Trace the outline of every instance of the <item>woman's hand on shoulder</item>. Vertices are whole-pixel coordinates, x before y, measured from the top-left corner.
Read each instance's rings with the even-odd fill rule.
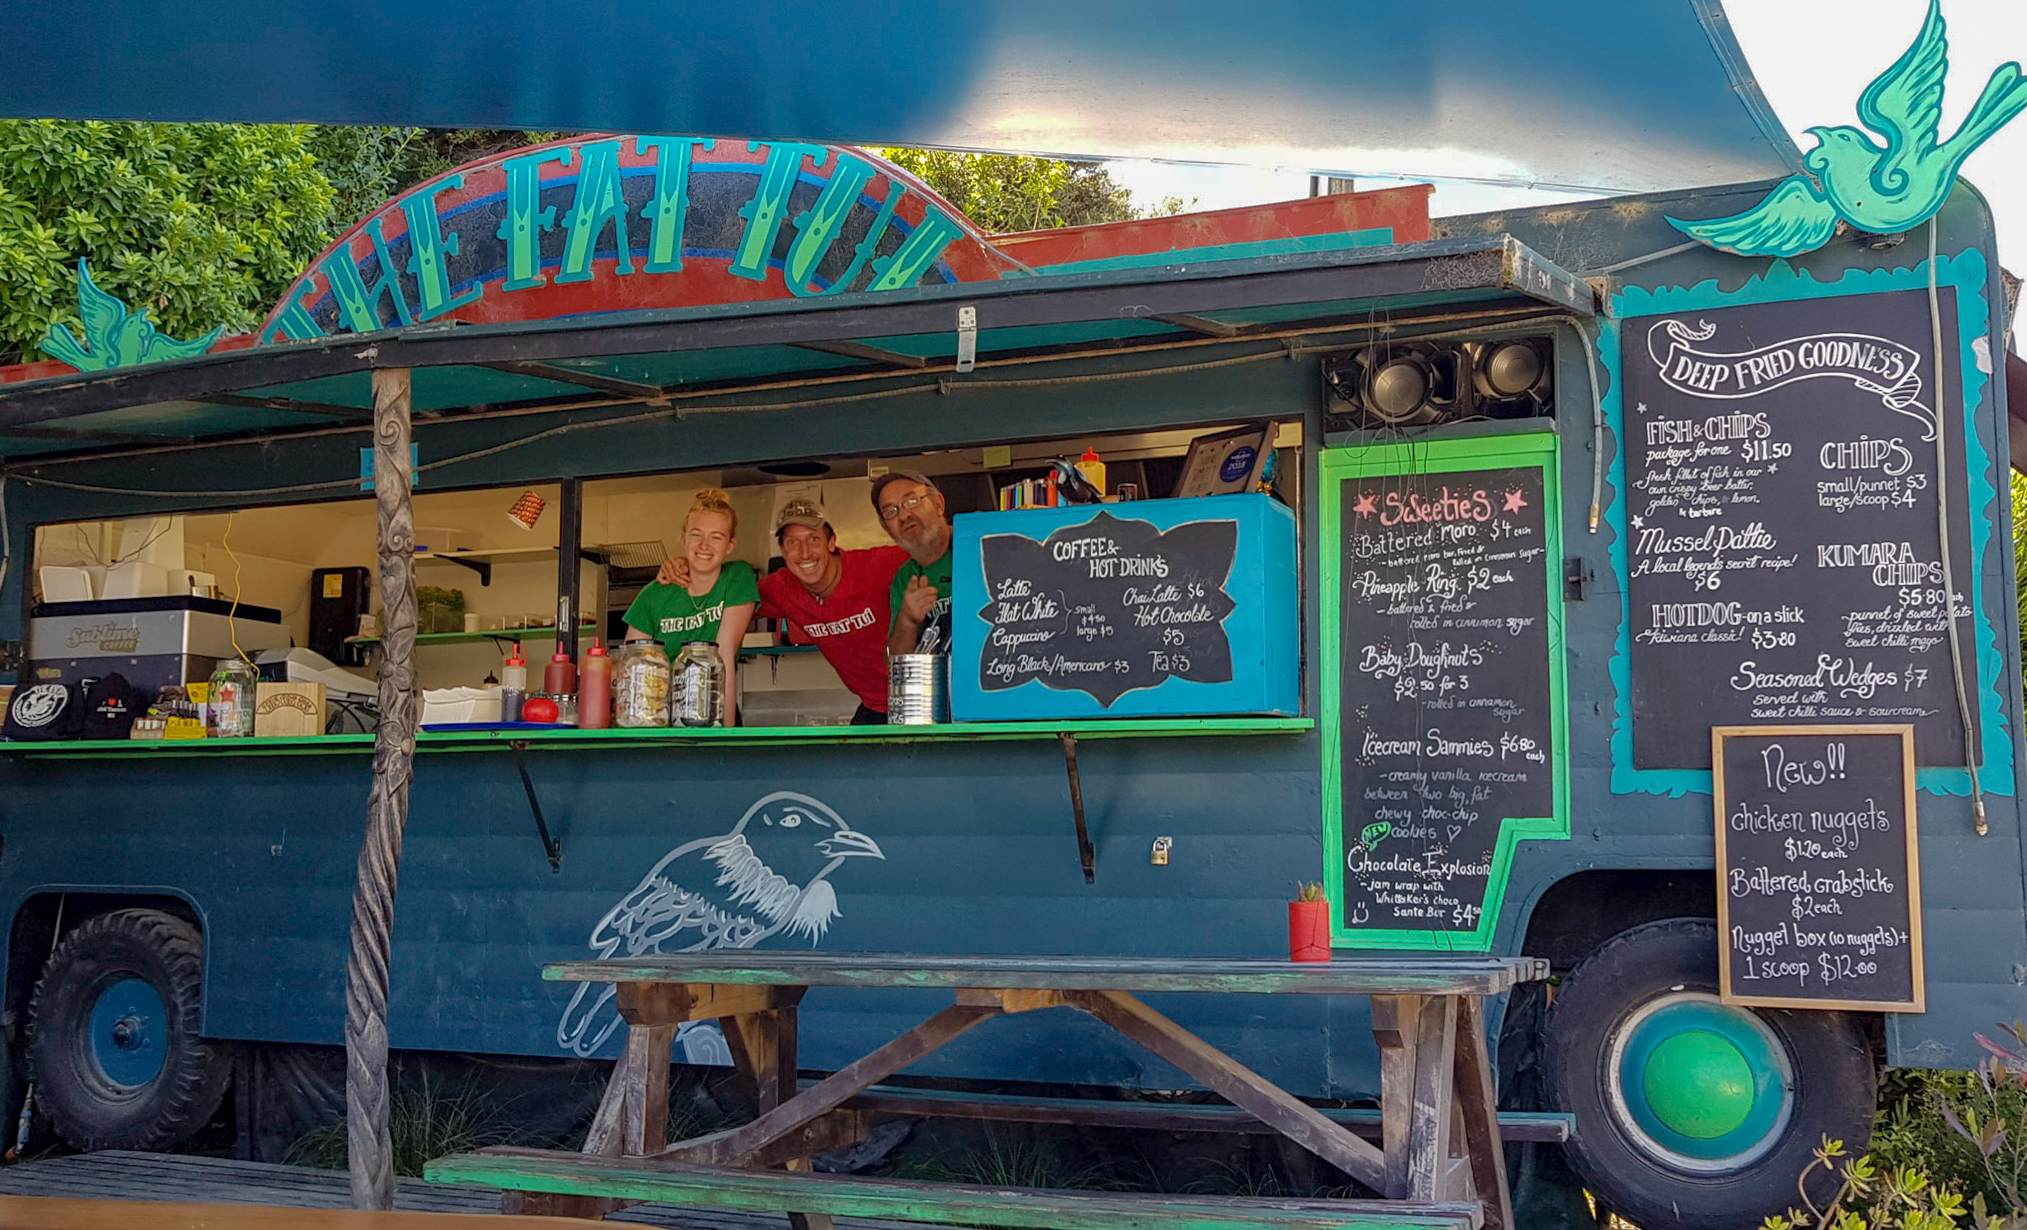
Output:
[[[689,561],[683,558],[674,558],[663,561],[655,578],[656,583],[664,585],[688,586],[691,575]]]

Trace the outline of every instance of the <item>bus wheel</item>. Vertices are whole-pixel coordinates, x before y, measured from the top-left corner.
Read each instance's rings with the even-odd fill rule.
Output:
[[[29,1063],[37,1103],[66,1142],[79,1149],[162,1149],[176,1144],[207,1124],[221,1101],[232,1069],[227,1053],[201,1039],[202,940],[192,924],[153,909],[125,909],[94,917],[68,933],[51,955],[31,1001]]]
[[[1544,1075],[1553,1104],[1576,1117],[1575,1135],[1566,1148],[1572,1165],[1603,1206],[1646,1230],[1726,1230],[1754,1224],[1796,1203],[1798,1179],[1824,1136],[1845,1142],[1854,1157],[1866,1148],[1875,1111],[1877,1069],[1860,1019],[1849,1013],[1733,1008],[1718,1001],[1716,923],[1708,919],[1674,919],[1646,924],[1614,936],[1585,957],[1564,980],[1546,1017]]]

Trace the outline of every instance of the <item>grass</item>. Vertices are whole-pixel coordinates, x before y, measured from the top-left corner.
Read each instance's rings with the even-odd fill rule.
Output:
[[[937,1157],[906,1159],[888,1166],[883,1173],[890,1178],[996,1187],[1117,1191],[1134,1190],[1137,1185],[1126,1182],[1106,1166],[1096,1162],[1078,1163],[1059,1149],[1033,1139],[1010,1136],[988,1128],[981,1146],[963,1151],[951,1162]]]
[[[389,1108],[389,1129],[393,1169],[400,1176],[421,1177],[425,1163],[435,1158],[490,1146],[531,1143],[525,1134],[507,1126],[499,1106],[479,1093],[470,1078],[447,1089],[424,1070],[416,1082],[403,1082],[392,1093]],[[328,1169],[344,1169],[348,1163],[347,1125],[342,1122],[313,1130],[293,1142],[283,1159],[285,1163]]]

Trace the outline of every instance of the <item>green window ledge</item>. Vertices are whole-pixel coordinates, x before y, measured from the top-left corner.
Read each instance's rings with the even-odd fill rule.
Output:
[[[1215,717],[956,723],[927,726],[841,726],[678,729],[672,728],[544,731],[421,732],[417,742],[418,753],[456,752],[502,747],[518,739],[530,750],[565,750],[699,744],[759,745],[1054,740],[1064,732],[1085,739],[1272,735],[1313,730],[1314,719],[1274,717]],[[372,754],[375,738],[370,734],[173,741],[96,740],[0,743],[0,756],[40,759],[73,758],[188,758],[226,756]]]

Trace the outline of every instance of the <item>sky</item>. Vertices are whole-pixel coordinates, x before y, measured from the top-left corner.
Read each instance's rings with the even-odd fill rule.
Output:
[[[1927,0],[1723,0],[1734,32],[1770,104],[1805,152],[1816,142],[1802,130],[1815,125],[1857,124],[1855,102],[1870,80],[1891,65],[1917,36],[1926,13]],[[2027,60],[2027,0],[1942,0],[1950,53],[1941,132],[1952,133],[1996,66],[2007,60]],[[1172,194],[1197,201],[1196,209],[1212,209],[1308,196],[1308,176],[1299,169],[1263,167],[1199,167],[1124,160],[1110,164],[1115,179],[1133,189],[1136,205],[1151,205]],[[1982,192],[1993,209],[2001,263],[2016,272],[2027,271],[2027,115],[2022,115],[1984,145],[1967,162],[1961,174]],[[1438,216],[1568,200],[1570,195],[1439,183],[1430,208]],[[1394,181],[1358,180],[1360,187],[1385,187]]]

